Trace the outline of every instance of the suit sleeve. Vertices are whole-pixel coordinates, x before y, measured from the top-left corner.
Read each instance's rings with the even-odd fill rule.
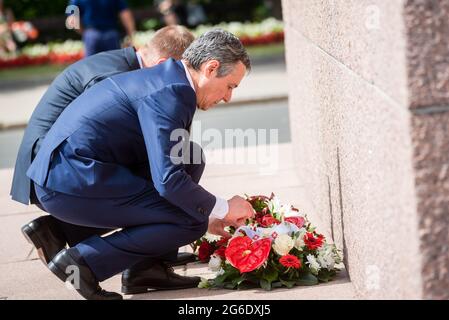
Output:
[[[138,117],[146,145],[152,179],[155,187],[161,196],[187,213],[198,221],[203,222],[208,218],[216,202],[216,197],[194,182],[186,172],[182,162],[183,156],[179,154],[180,146],[183,142],[176,133],[176,139],[170,136],[176,130],[185,129],[193,115],[195,108],[195,94],[191,87],[184,85],[173,85],[162,90],[155,94],[140,101],[138,108]]]

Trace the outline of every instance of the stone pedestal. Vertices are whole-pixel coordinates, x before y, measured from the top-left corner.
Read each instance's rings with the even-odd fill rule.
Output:
[[[449,17],[449,0],[282,0],[286,33],[286,53],[289,81],[291,127],[298,176],[305,187],[298,197],[303,209],[322,220],[328,228],[327,232],[344,252],[348,272],[360,298],[426,298],[449,299]]]

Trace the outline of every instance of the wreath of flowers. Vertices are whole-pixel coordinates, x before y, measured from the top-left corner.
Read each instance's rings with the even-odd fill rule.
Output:
[[[193,246],[201,262],[209,263],[209,268],[217,274],[213,279],[202,279],[199,288],[217,288],[238,289],[255,288],[260,287],[266,290],[282,287],[292,288],[297,285],[314,285],[332,280],[340,269],[339,265],[342,261],[341,253],[334,244],[328,243],[323,235],[317,232],[308,220],[306,216],[293,206],[282,204],[273,193],[270,197],[262,196],[246,196],[256,213],[253,219],[247,220],[246,225],[237,229],[227,228],[233,237],[227,239],[207,234],[196,242]]]

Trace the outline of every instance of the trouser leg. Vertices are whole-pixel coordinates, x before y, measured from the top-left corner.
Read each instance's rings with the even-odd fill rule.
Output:
[[[124,228],[104,237],[94,236],[80,243],[75,246],[86,261],[98,280],[102,281],[148,258],[157,258],[172,253],[180,247],[187,245],[199,238],[206,232],[208,219],[205,215],[204,221],[198,221],[160,196],[151,184],[140,193],[132,196],[115,199],[97,199],[76,197],[56,192],[36,186],[36,193],[44,209],[57,218],[68,223],[98,228]]]

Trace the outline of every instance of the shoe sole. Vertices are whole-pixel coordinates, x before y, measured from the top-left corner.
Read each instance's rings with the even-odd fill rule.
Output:
[[[39,258],[46,267],[50,261],[49,257],[43,249],[43,247],[39,239],[35,234],[35,232],[32,228],[27,225],[24,225],[21,230],[23,235],[28,242],[29,243],[35,247]]]
[[[61,281],[66,282],[68,275],[64,272],[57,266],[51,261],[50,261],[48,265],[48,267]]]
[[[185,289],[196,288],[196,285],[195,287],[189,286],[188,287],[184,286],[172,287],[168,288],[158,287],[138,286],[122,286],[121,288],[121,292],[126,295],[137,294],[147,293],[156,290],[164,291],[169,290],[176,290]]]

